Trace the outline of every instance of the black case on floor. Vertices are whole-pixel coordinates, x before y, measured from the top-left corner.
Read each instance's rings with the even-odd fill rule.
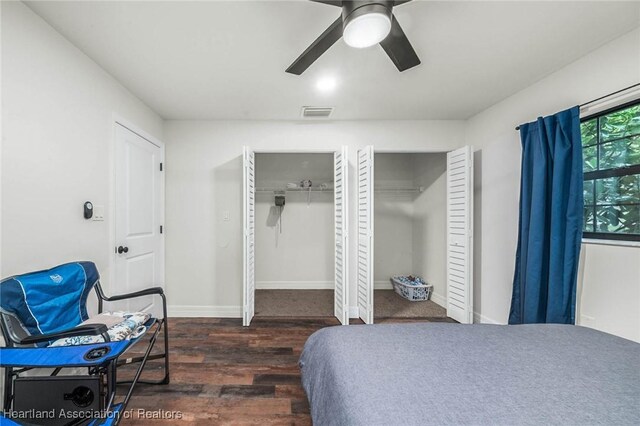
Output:
[[[103,407],[102,400],[100,378],[91,376],[57,376],[53,377],[24,377],[16,379],[14,383],[15,387],[14,393],[15,397],[13,406],[14,416],[16,420],[38,425],[64,425],[80,418],[95,418]]]

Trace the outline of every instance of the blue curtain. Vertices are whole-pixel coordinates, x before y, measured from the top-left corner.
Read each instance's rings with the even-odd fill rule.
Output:
[[[519,232],[509,324],[542,323],[575,323],[576,284],[583,223],[583,185],[582,148],[580,130],[579,107],[573,108],[519,127],[522,149]]]

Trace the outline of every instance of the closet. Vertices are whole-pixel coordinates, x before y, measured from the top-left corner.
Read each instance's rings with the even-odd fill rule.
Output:
[[[348,304],[345,286],[347,270],[346,251],[347,244],[346,211],[346,179],[347,173],[346,148],[336,152],[254,152],[245,147],[244,156],[244,281],[243,325],[249,325],[254,316],[335,316],[345,325],[348,321]]]
[[[395,152],[375,152],[373,147],[369,146],[358,151],[357,258],[357,302],[360,319],[371,325],[375,318],[394,316],[398,312],[400,316],[429,317],[439,309],[434,303],[446,308],[446,315],[462,323],[473,323],[472,295],[473,151],[469,146],[447,153]],[[430,302],[410,302],[391,292],[390,278],[396,275],[417,275],[433,286]],[[376,302],[376,293],[380,299]]]
[[[378,302],[380,313],[375,310],[375,289],[386,290],[385,296],[390,296],[390,278],[395,275],[419,275],[435,288],[428,305],[438,304],[446,309],[446,315],[462,323],[473,323],[473,149],[465,147],[449,152],[376,152],[371,145],[357,151],[355,174],[352,184],[355,189],[352,219],[357,227],[350,250],[348,242],[348,163],[346,146],[337,152],[255,152],[244,147],[244,202],[243,325],[249,325],[255,314],[256,289],[293,289],[310,288],[333,289],[333,310],[326,309],[327,315],[335,315],[342,324],[348,324],[350,307],[366,324],[373,324],[375,316],[386,315]],[[420,302],[408,302],[411,311],[409,316],[428,317],[431,313],[420,310]],[[349,281],[355,288],[356,300],[348,306]],[[349,278],[348,255],[352,249],[354,267]],[[393,302],[403,301],[397,295]]]

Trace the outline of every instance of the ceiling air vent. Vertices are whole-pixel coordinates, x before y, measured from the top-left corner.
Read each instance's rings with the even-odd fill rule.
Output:
[[[304,106],[302,109],[302,118],[328,118],[331,114],[333,110],[333,107],[319,107]]]

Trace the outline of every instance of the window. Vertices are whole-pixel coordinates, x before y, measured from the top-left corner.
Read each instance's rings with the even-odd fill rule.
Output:
[[[584,168],[584,206],[583,229],[585,238],[640,241],[640,99],[631,103],[582,119],[581,128]]]

